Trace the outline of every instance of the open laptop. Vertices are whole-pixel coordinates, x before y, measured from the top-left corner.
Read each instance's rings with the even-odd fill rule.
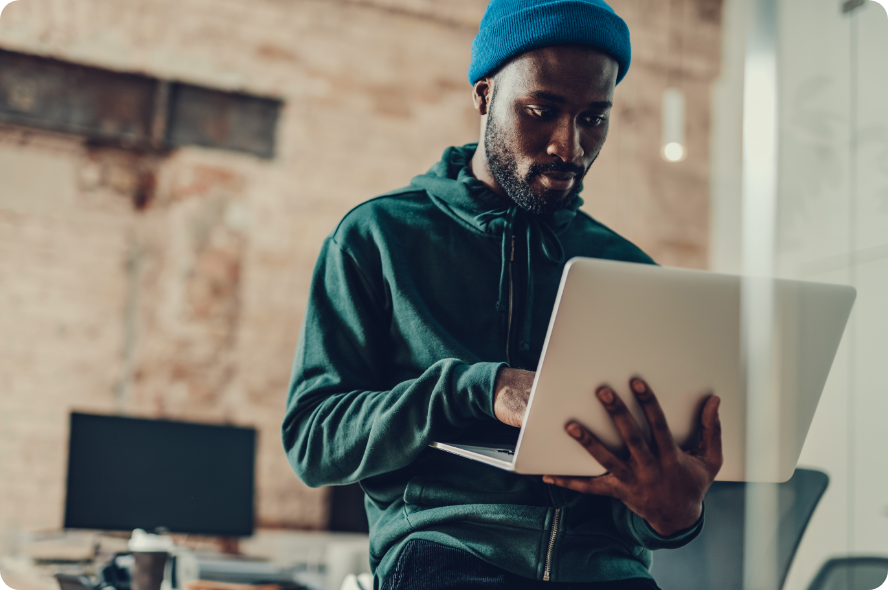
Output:
[[[607,446],[617,451],[626,448],[611,419],[593,393],[599,385],[607,383],[620,395],[648,437],[644,416],[627,383],[636,374],[647,381],[659,400],[677,443],[685,449],[695,445],[703,402],[712,393],[719,395],[724,459],[717,481],[787,481],[794,471],[857,293],[852,287],[781,279],[750,279],[724,274],[576,257],[566,264],[522,427],[516,440],[437,442],[430,446],[517,473],[596,477],[606,470],[563,430],[571,418],[587,426]],[[753,434],[773,442],[768,469],[747,472],[747,392],[743,353],[742,303],[750,287],[772,293],[770,323],[772,370],[768,395],[778,416],[759,424]]]

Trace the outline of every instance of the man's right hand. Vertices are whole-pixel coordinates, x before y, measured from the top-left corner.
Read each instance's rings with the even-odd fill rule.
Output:
[[[511,426],[522,427],[525,412],[535,376],[534,372],[519,369],[503,368],[498,373],[495,381],[494,404],[495,417],[500,421]]]

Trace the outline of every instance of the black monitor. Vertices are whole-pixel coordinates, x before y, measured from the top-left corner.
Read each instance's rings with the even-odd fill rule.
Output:
[[[129,530],[140,528],[151,531],[162,527],[171,532],[227,536],[250,536],[254,527],[254,474],[256,431],[250,428],[72,413],[71,422],[64,527],[69,528],[113,530]]]

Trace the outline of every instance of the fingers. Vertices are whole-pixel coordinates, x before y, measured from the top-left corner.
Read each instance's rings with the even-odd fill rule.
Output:
[[[568,434],[576,440],[609,472],[621,479],[626,479],[629,473],[628,468],[624,462],[618,458],[597,439],[593,434],[580,424],[576,422],[569,422],[565,428]]]
[[[630,380],[630,387],[645,414],[650,430],[654,445],[659,451],[661,455],[675,452],[677,448],[663,411],[654,393],[643,379],[635,377]]]
[[[654,457],[649,448],[636,421],[618,395],[608,385],[603,385],[595,392],[610,415],[621,436],[627,445],[630,453],[636,460],[643,464],[648,464],[654,461]]]
[[[707,465],[713,475],[721,468],[723,461],[721,426],[718,411],[720,404],[720,398],[713,395],[704,404],[701,420],[701,439],[697,449],[694,454]]]
[[[622,487],[620,482],[611,474],[607,474],[602,476],[592,478],[551,476],[547,475],[542,478],[544,482],[583,493],[614,497],[619,498]]]

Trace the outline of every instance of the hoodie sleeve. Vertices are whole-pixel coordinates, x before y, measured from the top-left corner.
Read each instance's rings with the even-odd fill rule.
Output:
[[[664,537],[655,531],[644,519],[633,512],[620,501],[613,498],[612,503],[614,521],[618,530],[623,537],[649,550],[666,549],[674,549],[682,547],[694,540],[703,529],[704,513],[692,527],[668,537]]]
[[[439,360],[419,376],[389,388],[383,388],[391,308],[379,288],[375,288],[355,261],[333,238],[326,239],[314,271],[307,308],[295,356],[282,432],[284,445],[291,467],[305,484],[313,487],[351,483],[407,466],[433,441],[458,434],[477,419],[492,416],[494,382],[501,363],[466,364],[456,359]]]

